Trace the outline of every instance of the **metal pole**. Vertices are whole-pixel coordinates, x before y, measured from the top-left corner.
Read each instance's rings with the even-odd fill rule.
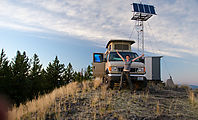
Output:
[[[139,34],[140,36],[140,22],[138,20],[138,26],[137,30],[138,34],[138,53],[140,52],[139,45],[140,47],[140,42],[139,44],[140,39]]]
[[[142,25],[142,54],[144,54],[144,28],[143,21],[141,21]]]

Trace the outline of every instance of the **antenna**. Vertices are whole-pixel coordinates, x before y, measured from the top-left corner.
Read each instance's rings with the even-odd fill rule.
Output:
[[[153,5],[150,5],[142,4],[142,2],[139,3],[134,3],[130,5],[132,5],[133,13],[133,17],[130,19],[133,20],[138,21],[136,27],[138,34],[138,52],[139,50],[140,42],[142,42],[142,54],[144,54],[144,23],[143,25],[144,21],[146,21],[154,15],[156,15],[155,9]]]

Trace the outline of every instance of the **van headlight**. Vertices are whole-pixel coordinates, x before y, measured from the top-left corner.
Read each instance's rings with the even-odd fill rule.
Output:
[[[111,71],[117,71],[118,70],[116,66],[112,66],[111,69]]]
[[[138,68],[138,72],[144,72],[144,68]]]

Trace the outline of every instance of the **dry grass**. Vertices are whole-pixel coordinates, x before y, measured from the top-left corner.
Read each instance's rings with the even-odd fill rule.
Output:
[[[39,116],[43,116],[44,118],[45,112],[50,106],[54,104],[55,104],[55,99],[62,96],[67,95],[67,98],[70,94],[72,97],[76,93],[77,87],[77,82],[74,82],[70,83],[66,86],[64,86],[60,88],[56,89],[52,92],[49,94],[48,94],[41,96],[37,99],[35,99],[26,103],[25,105],[22,104],[18,107],[14,106],[11,111],[8,112],[9,116],[9,120],[18,119],[19,119],[23,116],[27,114],[33,113],[35,112],[39,113]]]
[[[184,94],[182,93],[178,96],[181,98],[174,97],[178,95],[178,91],[175,91],[175,95],[170,91],[166,91],[159,86],[152,85],[152,89],[155,87],[156,91],[160,92],[160,88],[163,92],[159,93],[151,93],[148,91],[144,92],[140,91],[136,91],[132,95],[129,90],[124,90],[120,91],[116,90],[107,90],[107,85],[101,85],[101,79],[97,79],[92,81],[84,81],[81,83],[74,82],[62,87],[55,90],[49,94],[40,97],[36,100],[29,101],[25,105],[21,105],[18,107],[13,107],[12,111],[9,111],[9,119],[43,119],[112,119],[116,118],[121,120],[124,119],[142,119],[148,117],[154,118],[166,114],[172,114],[172,116],[182,116],[188,117],[188,113],[185,111],[193,111],[187,106],[198,106],[198,100],[195,93],[193,91],[189,91],[188,97],[184,98],[180,96]],[[194,111],[198,108],[193,107]],[[195,113],[191,112],[189,116]],[[170,96],[170,99],[165,97]],[[136,115],[133,117],[130,115]]]
[[[107,93],[107,85],[103,85],[102,87],[101,85],[101,99],[103,99],[103,101],[106,97]]]
[[[194,92],[190,90],[189,91],[189,97],[190,103],[194,105],[195,103],[195,99]]]
[[[197,109],[198,111],[198,96],[197,95],[195,96],[196,89],[195,91],[191,90],[190,89],[188,94],[190,103],[192,106],[193,107]]]
[[[183,85],[179,86],[179,88],[183,88],[187,90],[190,90],[190,87],[187,85]]]
[[[94,89],[96,89],[101,85],[102,81],[102,79],[98,78],[97,78],[93,81],[94,87]]]
[[[60,115],[59,114],[61,111],[61,102],[60,102],[57,104],[56,102],[57,98],[72,99],[72,103],[76,103],[77,101],[77,96],[82,96],[87,92],[91,91],[92,89],[89,84],[93,84],[93,88],[94,90],[98,88],[100,85],[102,81],[99,79],[97,79],[93,81],[83,81],[82,83],[82,87],[78,87],[80,86],[80,83],[74,82],[70,83],[67,85],[60,88],[56,89],[52,92],[48,94],[41,96],[37,99],[35,99],[26,103],[27,104],[20,104],[20,106],[18,107],[14,106],[11,111],[8,112],[9,116],[9,120],[16,120],[20,119],[25,116],[31,116],[32,113],[37,113],[37,114],[35,118],[36,120],[38,115],[39,119],[44,119],[46,114],[51,106],[54,105],[54,108],[51,108],[58,114],[55,114],[56,118],[58,119]],[[94,96],[92,100],[92,104],[94,107],[99,99],[99,97],[98,96]],[[64,106],[64,110],[70,109],[71,106],[70,103],[68,108]],[[79,91],[82,91],[81,95],[80,93],[79,95]],[[105,94],[105,93],[103,90],[103,94]]]
[[[157,101],[156,108],[156,115],[160,115],[160,108],[159,103],[160,105],[159,101]]]
[[[192,107],[197,108],[198,108],[198,90],[194,89],[196,90],[192,90],[189,86],[185,85],[182,85],[178,88],[182,88],[185,89],[188,94],[188,97],[189,101],[192,106]]]
[[[83,87],[82,85],[82,91],[85,92],[92,90],[91,89],[90,83],[91,85],[93,81],[83,81],[82,83]]]

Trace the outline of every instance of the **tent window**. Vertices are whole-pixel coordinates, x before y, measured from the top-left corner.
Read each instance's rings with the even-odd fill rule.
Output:
[[[129,45],[119,44],[115,44],[115,49],[118,50],[129,50]]]

